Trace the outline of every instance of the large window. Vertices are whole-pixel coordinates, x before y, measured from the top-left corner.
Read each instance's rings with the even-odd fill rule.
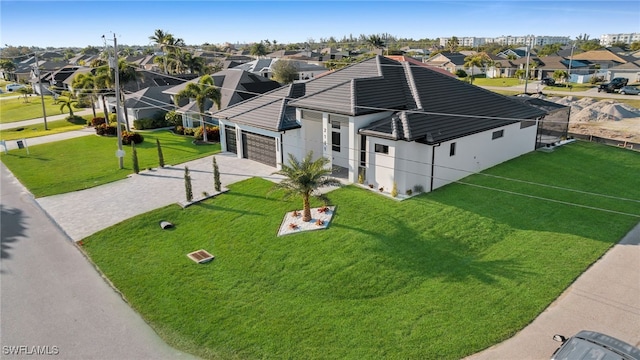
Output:
[[[375,144],[375,152],[378,153],[388,154],[389,150],[389,147],[386,145],[379,144]]]
[[[497,130],[499,131],[494,131],[492,135],[492,139],[495,139],[493,140],[500,138],[504,136],[504,130]]]

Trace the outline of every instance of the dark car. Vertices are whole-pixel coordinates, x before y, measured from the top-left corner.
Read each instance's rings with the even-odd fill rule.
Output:
[[[598,88],[598,92],[604,91],[608,93],[613,92],[627,85],[628,83],[628,79],[619,77],[617,78],[613,78],[610,82],[606,83],[600,84]]]
[[[604,334],[593,331],[586,331],[582,330],[572,337],[568,339],[561,335],[556,335],[552,338],[557,341],[561,341],[562,345],[553,353],[551,360],[572,360],[595,359],[601,359],[606,360],[610,359],[631,360],[640,360],[640,349],[637,348],[625,342]]]
[[[544,78],[541,80],[541,84],[544,85],[548,85],[552,86],[555,85],[555,80],[552,78]]]

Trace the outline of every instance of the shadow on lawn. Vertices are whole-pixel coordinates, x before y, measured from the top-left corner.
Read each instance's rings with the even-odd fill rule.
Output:
[[[454,239],[443,238],[429,239],[413,227],[407,225],[402,219],[392,222],[396,225],[388,234],[384,234],[357,227],[336,222],[332,227],[355,231],[377,240],[375,250],[380,252],[385,257],[391,257],[391,264],[404,272],[411,272],[413,277],[434,278],[442,278],[447,281],[459,282],[472,278],[487,284],[494,284],[502,278],[514,280],[530,277],[532,273],[526,270],[519,260],[511,259],[483,260],[479,254],[468,251]]]

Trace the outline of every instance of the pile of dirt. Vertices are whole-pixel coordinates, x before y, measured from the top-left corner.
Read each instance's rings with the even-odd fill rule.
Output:
[[[597,100],[593,98],[586,97],[579,99],[572,96],[566,97],[551,97],[545,98],[545,100],[571,107],[571,111],[569,127],[570,132],[624,141],[640,143],[640,110],[629,105],[612,100]]]

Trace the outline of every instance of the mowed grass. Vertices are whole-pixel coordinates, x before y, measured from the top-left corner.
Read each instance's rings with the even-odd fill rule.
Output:
[[[0,100],[0,123],[8,123],[38,118],[43,116],[41,99],[39,95],[33,94],[27,97],[28,101],[26,103],[23,97],[17,98],[4,99]],[[60,104],[53,104],[54,101],[51,96],[44,96],[45,107],[47,116],[50,116],[64,114],[69,112],[60,112]],[[20,94],[13,92],[11,96],[16,96]],[[75,109],[75,111],[79,111],[83,109]]]
[[[37,197],[41,197],[89,188],[124,178],[132,172],[131,146],[122,146],[126,153],[123,159],[124,169],[120,169],[115,153],[117,149],[117,139],[113,137],[103,137],[92,135],[83,137],[29,147],[29,154],[23,149],[10,150],[8,154],[0,153],[0,159],[27,188]],[[174,165],[216,153],[220,150],[220,144],[196,145],[192,144],[193,138],[175,135],[169,131],[143,132],[144,142],[136,146],[140,170],[158,167],[156,139],[160,140],[166,165]]]
[[[337,211],[328,229],[276,237],[284,213],[301,207],[300,201],[282,201],[279,193],[269,193],[273,183],[255,178],[229,186],[230,192],[183,210],[177,204],[146,213],[85,238],[83,249],[130,303],[170,345],[205,358],[218,359],[295,359],[460,359],[512,336],[542,312],[576,278],[637,223],[640,217],[638,174],[640,170],[639,153],[587,143],[574,143],[550,153],[535,152],[491,169],[491,174],[637,200],[614,199],[474,174],[463,181],[477,185],[455,184],[399,203],[354,185],[328,193]],[[217,256],[212,263],[198,265],[186,257],[187,253],[204,248]],[[625,215],[513,194],[519,193],[636,215]],[[163,219],[176,224],[173,230],[162,230],[158,224]],[[498,191],[478,186],[490,186],[512,192]]]

